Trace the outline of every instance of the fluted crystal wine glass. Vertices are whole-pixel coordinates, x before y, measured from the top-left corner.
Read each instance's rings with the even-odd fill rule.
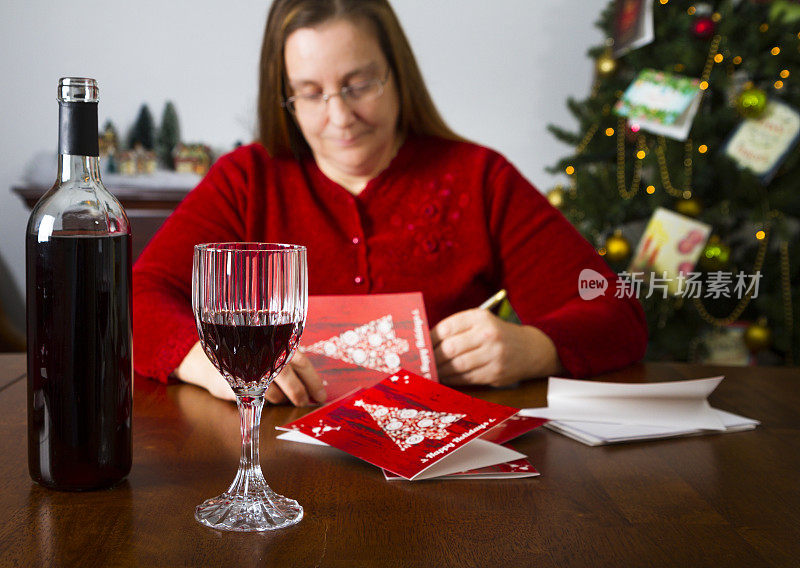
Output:
[[[216,529],[239,531],[268,531],[292,525],[302,520],[303,509],[295,500],[276,494],[267,484],[261,471],[259,455],[259,426],[265,391],[294,353],[304,326],[307,310],[307,264],[305,246],[259,243],[209,243],[195,246],[193,263],[192,302],[199,335],[205,353],[233,388],[240,414],[242,451],[237,475],[227,491],[200,504],[195,511],[195,517],[200,523]]]

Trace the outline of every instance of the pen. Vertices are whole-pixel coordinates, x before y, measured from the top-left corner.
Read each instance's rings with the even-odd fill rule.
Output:
[[[507,294],[505,289],[502,289],[480,304],[479,309],[491,309],[496,306],[506,298]]]

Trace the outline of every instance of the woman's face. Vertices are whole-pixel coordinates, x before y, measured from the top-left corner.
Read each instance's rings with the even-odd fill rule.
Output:
[[[306,104],[295,104],[295,115],[297,123],[321,169],[331,177],[372,177],[386,167],[396,151],[399,100],[395,83],[375,35],[368,23],[358,23],[337,19],[313,28],[302,28],[290,34],[285,43],[285,63],[290,95],[335,94],[343,88],[363,85],[370,81],[388,78],[379,97],[365,96],[358,99],[333,96],[327,102],[319,101],[315,111]]]

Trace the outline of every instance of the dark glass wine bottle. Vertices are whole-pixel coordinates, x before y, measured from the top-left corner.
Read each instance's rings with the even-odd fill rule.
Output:
[[[58,175],[55,184],[34,207],[27,226],[26,241],[28,393],[28,445],[29,473],[33,480],[46,487],[65,490],[87,490],[110,486],[125,478],[131,469],[132,376],[130,224],[120,202],[105,189],[99,174],[97,113],[98,87],[94,78],[61,78],[58,85],[59,135]]]

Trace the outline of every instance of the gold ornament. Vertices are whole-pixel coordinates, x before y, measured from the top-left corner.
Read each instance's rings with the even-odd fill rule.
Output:
[[[595,65],[598,75],[602,77],[608,77],[612,75],[616,72],[618,65],[609,49],[597,58]]]
[[[628,258],[631,253],[631,247],[629,242],[622,234],[620,230],[616,230],[612,235],[607,238],[605,245],[606,252],[605,257],[608,261],[613,263],[620,262]]]
[[[702,206],[699,200],[695,198],[691,198],[687,199],[680,199],[675,202],[675,210],[680,214],[691,217],[696,217],[702,212]]]
[[[559,185],[551,189],[547,194],[547,198],[549,202],[553,207],[560,208],[563,206],[565,199],[565,195],[564,191],[563,186]]]
[[[736,102],[737,109],[742,116],[749,118],[755,118],[761,115],[765,109],[767,101],[766,93],[763,90],[753,86],[751,86],[743,91],[739,96]]]
[[[766,318],[762,317],[756,322],[746,328],[743,339],[747,347],[753,354],[769,347],[772,342],[772,331],[767,325]]]
[[[699,261],[702,267],[708,271],[719,271],[724,269],[727,265],[730,258],[730,247],[722,242],[717,235],[713,235],[709,240],[704,249]]]

